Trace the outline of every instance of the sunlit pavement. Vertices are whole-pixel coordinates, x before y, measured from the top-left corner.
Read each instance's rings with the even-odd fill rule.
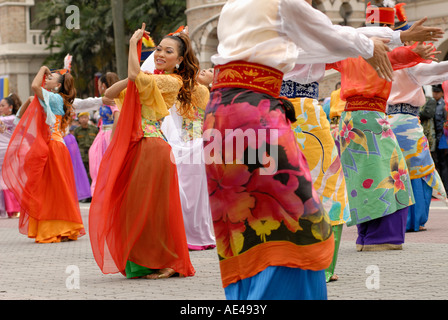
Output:
[[[215,250],[189,252],[196,271],[196,276],[185,278],[174,278],[159,280],[127,279],[121,274],[103,275],[92,257],[88,234],[77,241],[51,244],[38,244],[18,232],[18,219],[1,218],[0,223],[0,300],[179,300],[224,300],[225,296],[221,284],[217,254]],[[426,231],[406,234],[406,241],[402,250],[377,252],[357,252],[355,244],[356,234],[356,227],[344,227],[336,272],[340,279],[328,284],[328,300],[415,300],[448,299],[448,208],[439,201],[433,201]],[[89,203],[80,203],[81,210],[87,232]]]

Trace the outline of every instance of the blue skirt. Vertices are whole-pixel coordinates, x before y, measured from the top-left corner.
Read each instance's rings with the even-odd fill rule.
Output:
[[[316,271],[277,266],[271,266],[252,277],[244,279],[229,285],[225,288],[226,300],[327,300],[327,291],[325,275],[325,270]]]
[[[412,179],[411,182],[415,200],[415,204],[409,207],[409,210],[407,220],[406,231],[419,231],[420,226],[424,226],[428,219],[431,200],[432,198],[432,193],[433,189],[421,178],[417,179]]]

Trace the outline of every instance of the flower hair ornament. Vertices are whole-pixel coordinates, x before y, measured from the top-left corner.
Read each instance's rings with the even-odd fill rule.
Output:
[[[63,75],[67,73],[71,73],[71,66],[73,57],[69,54],[67,54],[64,59],[64,65],[62,69],[50,69],[51,72],[60,73],[58,74]]]
[[[189,30],[183,26],[180,26],[176,31],[168,34],[168,36],[177,36],[181,34],[182,33],[186,33],[185,30]]]

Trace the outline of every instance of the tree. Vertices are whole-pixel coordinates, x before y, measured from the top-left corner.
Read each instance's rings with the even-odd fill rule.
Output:
[[[71,15],[65,11],[72,4],[70,0],[48,0],[38,4],[36,24],[45,22],[47,26],[44,31],[44,35],[50,40],[48,49],[51,53],[45,62],[50,68],[61,68],[63,64],[63,59],[68,53],[73,56],[72,67],[72,72],[75,78],[78,96],[94,96],[94,74],[110,71],[118,72],[116,56],[127,66],[127,55],[129,38],[137,28],[141,27],[142,22],[146,22],[147,28],[156,43],[161,40],[163,36],[175,30],[181,25],[186,25],[186,18],[185,14],[186,0],[122,0],[124,8],[122,12],[123,18],[125,57],[116,50],[112,6],[112,0],[77,0],[76,5],[79,9],[79,29],[73,28],[67,28],[65,22]]]

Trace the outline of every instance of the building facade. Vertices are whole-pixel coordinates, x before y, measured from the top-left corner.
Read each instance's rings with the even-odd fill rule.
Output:
[[[219,13],[222,7],[227,2],[220,0],[187,0],[187,7],[186,14],[191,38],[195,49],[197,53],[202,67],[206,68],[211,66],[210,58],[216,51],[218,42],[216,29],[219,17]],[[443,39],[440,40],[435,44],[442,53],[438,56],[439,60],[448,60],[448,6],[446,0],[403,0],[396,3],[402,2],[406,4],[406,12],[409,21],[416,21],[424,17],[429,18],[424,25],[441,27],[446,32]],[[368,1],[375,5],[375,0],[313,0],[313,6],[317,9],[325,13],[332,21],[335,24],[347,25],[355,27],[359,27],[363,25],[365,20],[365,11]],[[333,71],[328,71],[325,78],[320,85],[320,98],[328,97],[334,89],[335,85],[340,79],[340,73]]]
[[[49,53],[46,49],[47,44],[39,29],[34,29],[32,22],[35,16],[36,4],[40,0],[0,0],[0,86],[2,89],[0,92],[2,98],[10,93],[17,93],[23,102],[30,96],[31,92],[30,85],[33,78],[45,59]]]
[[[37,4],[46,0],[0,0],[0,98],[12,92],[17,93],[23,101],[31,94],[30,87],[31,81],[45,59],[50,53],[47,49],[47,44],[42,32],[33,22],[35,20]],[[221,9],[226,2],[225,0],[186,0],[186,13],[190,36],[195,50],[201,63],[201,67],[206,68],[211,66],[211,57],[216,51],[218,45],[217,26]],[[448,6],[445,0],[401,0],[406,4],[406,11],[410,21],[415,21],[423,17],[428,17],[427,26],[439,26],[446,31],[444,37],[435,44],[442,53],[438,56],[439,60],[448,60]],[[362,26],[364,22],[366,2],[370,1],[375,4],[375,0],[313,0],[313,6],[328,15],[335,24],[349,25],[355,27]],[[329,96],[340,76],[337,72],[329,71],[320,86],[320,94],[321,98]]]

